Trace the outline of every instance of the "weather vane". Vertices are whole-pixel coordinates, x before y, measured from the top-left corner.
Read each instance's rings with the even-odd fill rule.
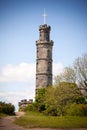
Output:
[[[43,13],[44,20],[44,24],[46,24],[46,16],[47,16],[45,12],[45,8],[44,10],[44,15]]]

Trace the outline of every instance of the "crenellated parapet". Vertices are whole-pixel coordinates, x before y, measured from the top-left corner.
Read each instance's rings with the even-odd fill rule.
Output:
[[[26,106],[33,103],[33,99],[28,99],[30,100],[24,99],[22,100],[19,102],[18,101],[19,110],[22,111],[23,111]]]

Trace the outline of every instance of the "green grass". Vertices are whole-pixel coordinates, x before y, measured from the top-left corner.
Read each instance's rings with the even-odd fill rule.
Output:
[[[1,114],[0,112],[0,117],[5,117],[9,115],[2,113]]]
[[[27,112],[25,115],[17,119],[16,119],[15,123],[22,126],[29,128],[34,128],[38,127],[43,128],[87,128],[87,117],[70,116],[56,117],[50,116],[46,116],[40,113],[32,112]]]

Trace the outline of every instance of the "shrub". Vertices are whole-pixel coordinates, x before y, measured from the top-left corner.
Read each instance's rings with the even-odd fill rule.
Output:
[[[70,105],[66,107],[66,115],[73,116],[87,116],[87,104],[80,104],[72,103],[74,104],[70,104]]]
[[[85,98],[86,97],[80,96],[78,97],[76,97],[73,101],[77,103],[78,104],[87,104],[87,102]]]
[[[15,110],[14,104],[13,106],[11,103],[0,102],[0,113],[8,114],[9,115],[13,115]]]
[[[42,89],[39,89],[35,98],[35,104],[34,104],[36,111],[37,111],[41,112],[45,110],[45,90],[46,92],[45,88],[40,88]]]
[[[33,103],[28,105],[24,108],[24,111],[35,111],[35,108]]]
[[[81,106],[83,113],[84,116],[87,116],[87,104],[82,104]]]
[[[57,109],[53,106],[47,106],[45,111],[43,112],[45,115],[56,116],[57,116]]]

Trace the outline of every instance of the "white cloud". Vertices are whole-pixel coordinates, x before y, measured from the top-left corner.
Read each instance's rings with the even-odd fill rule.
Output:
[[[1,71],[0,76],[0,82],[4,82],[9,81],[7,82],[14,81],[31,81],[33,77],[34,79],[35,75],[35,64],[29,63],[31,64],[25,63],[21,63],[17,65],[12,65],[10,64],[6,65],[1,68],[0,69],[0,73]]]
[[[8,64],[4,66],[1,68],[0,69],[0,82],[6,82],[19,81],[23,81],[21,82],[26,81],[24,82],[29,81],[31,81],[29,82],[34,81],[35,77],[36,69],[34,68],[36,68],[35,64],[31,63],[21,63],[17,65]],[[54,63],[53,66],[53,75],[56,75],[62,71],[63,67],[62,63]]]
[[[59,74],[61,72],[62,72],[64,67],[62,63],[53,63],[53,75],[55,76]]]

